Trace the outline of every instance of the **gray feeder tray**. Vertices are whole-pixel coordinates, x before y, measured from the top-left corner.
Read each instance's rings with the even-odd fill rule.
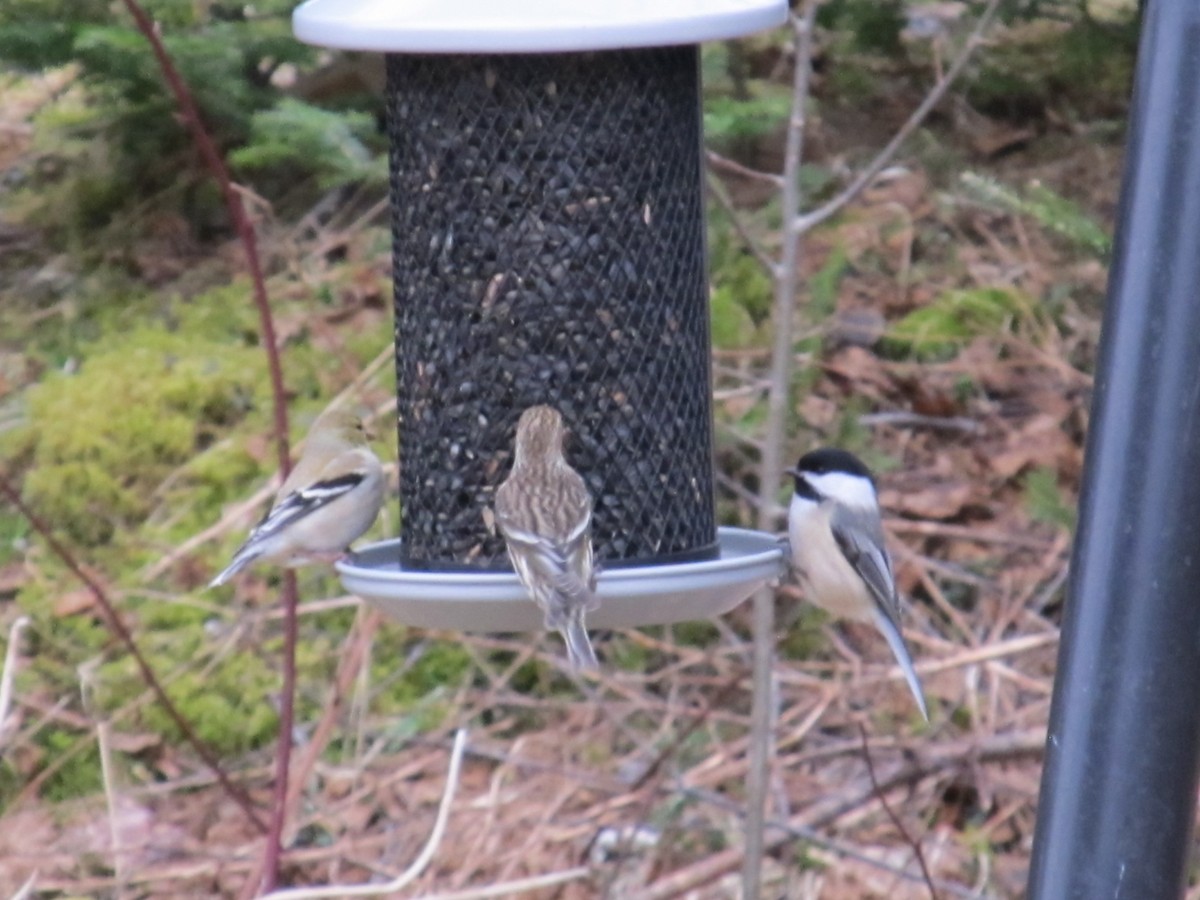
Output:
[[[784,571],[781,543],[771,535],[747,529],[719,528],[719,557],[691,563],[607,569],[600,573],[597,590],[602,605],[587,616],[590,628],[620,628],[710,618],[729,611]],[[542,630],[542,616],[512,572],[438,572],[401,569],[397,540],[372,544],[336,565],[345,588],[392,617],[411,626],[469,632],[514,632]]]
[[[387,53],[402,539],[370,546],[336,566],[346,588],[410,626],[463,631],[537,631],[543,616],[506,565],[504,543],[482,518],[508,468],[517,416],[530,405],[549,402],[561,412],[573,436],[567,456],[587,482],[595,503],[592,536],[597,556],[609,566],[598,577],[599,608],[587,617],[592,628],[624,627],[708,618],[726,612],[781,573],[783,554],[772,534],[717,527],[712,479],[712,415],[699,92],[699,42],[731,38],[787,21],[787,0],[526,0],[438,3],[391,0],[309,0],[293,12],[295,35],[312,44]]]

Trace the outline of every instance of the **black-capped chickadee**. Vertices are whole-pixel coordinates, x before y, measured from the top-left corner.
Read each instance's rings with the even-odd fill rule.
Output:
[[[928,720],[925,698],[899,627],[899,600],[885,544],[874,477],[862,461],[849,452],[834,448],[822,448],[803,455],[795,468],[785,470],[794,477],[795,492],[789,508],[788,519],[792,561],[808,599],[835,616],[873,623],[885,638],[901,668],[923,716]]]
[[[582,478],[565,460],[562,446],[567,433],[561,414],[551,406],[539,405],[525,410],[517,425],[513,470],[496,492],[494,507],[496,524],[505,539],[509,557],[519,579],[544,614],[545,626],[557,629],[564,637],[570,662],[576,669],[595,669],[598,664],[585,627],[585,613],[598,605],[590,528],[593,502]]]

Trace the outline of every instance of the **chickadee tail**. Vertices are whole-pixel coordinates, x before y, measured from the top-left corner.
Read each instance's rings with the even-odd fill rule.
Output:
[[[599,664],[586,629],[582,609],[578,612],[568,615],[566,622],[559,629],[565,642],[569,661],[573,668],[579,671],[589,671],[599,669]]]
[[[223,570],[209,583],[208,587],[212,588],[222,585],[249,564],[259,557],[261,551],[249,545],[245,545],[237,552],[229,565]]]
[[[881,611],[876,610],[874,618],[876,626],[887,642],[904,676],[925,721],[929,721],[927,708],[922,688],[914,667],[911,656],[897,624],[889,617]]]

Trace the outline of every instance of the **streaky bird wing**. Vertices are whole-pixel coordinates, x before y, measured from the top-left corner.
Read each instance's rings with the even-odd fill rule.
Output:
[[[521,528],[505,516],[497,514],[497,524],[509,545],[518,545],[527,565],[556,589],[568,597],[585,599],[590,603],[593,591],[572,565],[572,555],[577,549]]]

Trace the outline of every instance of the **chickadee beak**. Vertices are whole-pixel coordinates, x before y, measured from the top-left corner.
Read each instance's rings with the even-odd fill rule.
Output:
[[[796,477],[801,477],[802,474],[797,467],[790,467],[783,470],[784,474],[790,475]]]

